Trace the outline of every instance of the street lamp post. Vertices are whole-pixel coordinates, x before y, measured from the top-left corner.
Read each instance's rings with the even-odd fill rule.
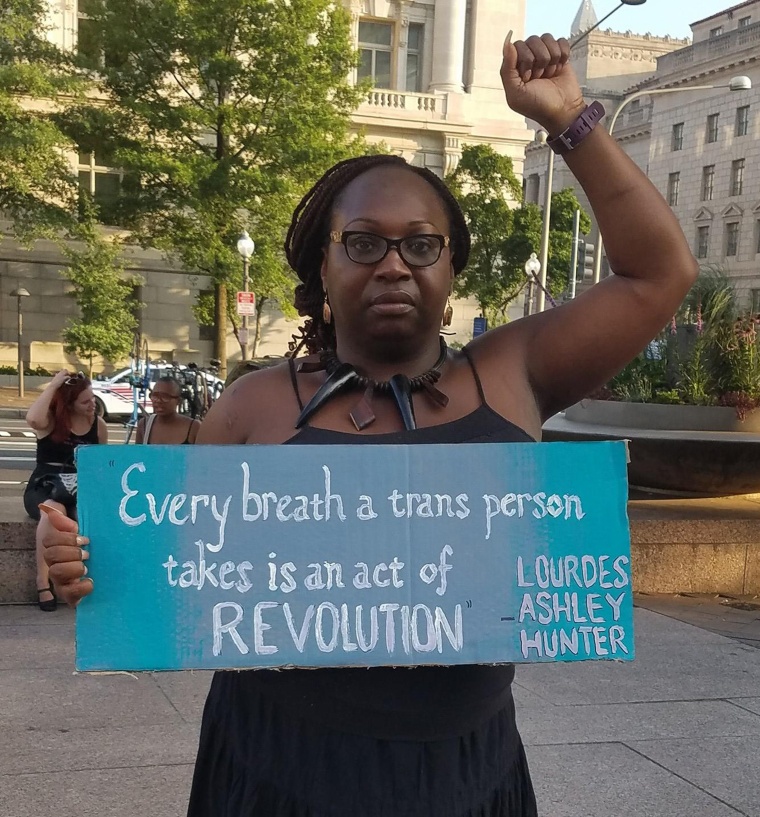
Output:
[[[570,45],[571,50],[580,42],[586,38],[590,33],[596,29],[623,6],[634,6],[643,5],[647,0],[620,0],[620,4],[596,23],[596,24],[580,34]]]
[[[533,252],[525,263],[524,268],[528,281],[528,286],[525,303],[524,316],[529,316],[532,312],[533,291],[535,282],[542,269],[541,264],[535,252]]]
[[[544,211],[542,223],[542,232],[539,261],[540,265],[539,290],[537,294],[536,312],[542,312],[545,308],[545,292],[547,280],[547,274],[549,247],[550,225],[554,168],[554,151],[549,148],[548,154],[545,193],[544,200]],[[548,134],[541,129],[537,134],[537,141],[545,144]]]
[[[662,94],[709,90],[721,88],[727,88],[731,91],[751,90],[752,86],[750,78],[746,76],[737,76],[730,79],[729,83],[705,85],[648,89],[636,92],[625,98],[618,107],[609,124],[608,133],[612,135],[617,121],[624,108],[634,101],[644,96],[650,96]],[[599,283],[601,275],[601,265],[603,249],[603,240],[600,232],[598,232],[594,253],[594,265],[593,284]]]
[[[545,295],[547,279],[552,191],[553,185],[554,161],[554,151],[548,148],[549,153],[547,163],[547,181],[544,202],[542,226],[542,235],[540,251],[540,278],[538,279],[537,312],[543,312],[547,303]],[[603,22],[624,6],[628,5],[635,6],[644,4],[647,0],[621,0],[620,4],[593,26],[579,36],[571,45],[571,49],[584,39]],[[541,143],[545,143],[548,137],[545,131],[538,131],[536,138]]]
[[[249,291],[249,264],[255,248],[254,242],[250,237],[247,231],[243,231],[240,238],[237,243],[237,250],[241,257],[243,262],[243,288],[246,293]],[[240,335],[240,341],[243,348],[242,358],[246,361],[248,350],[248,313],[242,314],[242,327]]]
[[[23,335],[23,319],[21,303],[23,297],[30,297],[30,293],[24,287],[19,287],[11,292],[10,295],[17,298],[17,354],[18,376],[18,396],[23,398],[25,393],[24,386],[24,366],[22,345]]]

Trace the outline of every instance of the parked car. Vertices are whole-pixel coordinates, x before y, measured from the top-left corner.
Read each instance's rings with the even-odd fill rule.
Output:
[[[134,372],[131,368],[125,368],[108,377],[95,379],[92,385],[98,414],[107,420],[125,421],[133,414],[134,400],[134,388],[132,384],[135,377]],[[190,372],[191,367],[163,362],[150,363],[150,384],[147,390],[138,389],[138,413],[152,414],[152,407],[149,397],[149,391],[161,375]],[[208,372],[201,372],[208,385],[208,391],[215,396],[221,393],[224,384],[221,379]]]

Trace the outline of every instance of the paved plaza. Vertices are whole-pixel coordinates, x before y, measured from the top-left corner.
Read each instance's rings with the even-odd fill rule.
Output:
[[[519,667],[515,692],[520,726],[528,751],[542,817],[760,817],[760,775],[756,772],[760,746],[760,648],[760,612],[746,599],[733,608],[715,600],[639,597],[638,603],[662,607],[664,614],[639,607],[636,612],[637,657],[633,664],[593,663]],[[56,814],[84,817],[181,817],[185,811],[203,702],[210,678],[208,673],[80,675],[74,673],[74,613],[66,608],[47,615],[30,606],[0,606],[0,816],[11,817]],[[700,627],[677,620],[688,616],[699,621]]]

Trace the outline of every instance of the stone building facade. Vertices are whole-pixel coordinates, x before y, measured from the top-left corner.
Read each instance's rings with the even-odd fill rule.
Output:
[[[608,32],[593,32],[584,46],[573,52],[572,61],[581,78],[587,100],[601,99],[610,117],[629,94],[650,89],[674,89],[663,94],[645,95],[627,105],[616,123],[614,135],[634,161],[647,174],[673,208],[700,264],[722,267],[733,280],[742,307],[760,309],[760,68],[760,0],[751,0],[691,24],[692,42]],[[527,147],[525,166],[526,191],[530,200],[543,201],[548,149],[535,143]],[[578,187],[560,159],[556,166],[553,188]],[[732,76],[749,75],[753,89],[730,92],[727,87]],[[688,90],[690,86],[722,86],[705,90]],[[617,81],[611,74],[615,58],[619,72]],[[582,191],[578,191],[583,204],[588,206]],[[602,273],[608,272],[605,258]]]
[[[509,30],[522,37],[525,15],[525,0],[511,0],[498,4],[485,0],[344,0],[351,13],[353,37],[362,59],[355,76],[373,78],[376,87],[354,115],[354,121],[372,142],[382,142],[411,162],[443,175],[455,167],[464,144],[486,143],[512,158],[519,176],[530,133],[523,118],[511,112],[505,104],[499,76],[503,40]],[[0,364],[15,362],[16,300],[8,296],[18,285],[26,287],[33,296],[24,300],[25,338],[34,342],[30,362],[50,368],[64,362],[59,341],[61,330],[75,309],[62,274],[62,260],[52,245],[40,241],[30,250],[19,245],[0,224]],[[140,327],[154,356],[204,362],[212,355],[212,332],[197,326],[190,311],[197,295],[211,285],[201,276],[175,268],[157,253],[134,251],[127,260],[128,273],[141,282],[138,294],[145,305],[140,315]],[[50,0],[51,37],[64,48],[77,48],[77,34],[86,31],[85,0]],[[273,311],[265,314],[259,355],[282,355],[297,324]],[[81,181],[93,191],[118,183],[118,169],[93,165],[89,156],[74,156]],[[454,339],[465,343],[471,335],[475,307],[466,301],[455,304]],[[234,337],[230,336],[228,355],[230,362],[241,355]]]

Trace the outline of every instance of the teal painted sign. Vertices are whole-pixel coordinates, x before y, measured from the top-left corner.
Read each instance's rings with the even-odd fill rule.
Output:
[[[91,539],[89,572],[95,591],[79,605],[77,615],[77,668],[83,671],[499,663],[634,658],[625,444],[621,442],[390,446],[96,446],[79,449],[79,510],[81,530]]]

